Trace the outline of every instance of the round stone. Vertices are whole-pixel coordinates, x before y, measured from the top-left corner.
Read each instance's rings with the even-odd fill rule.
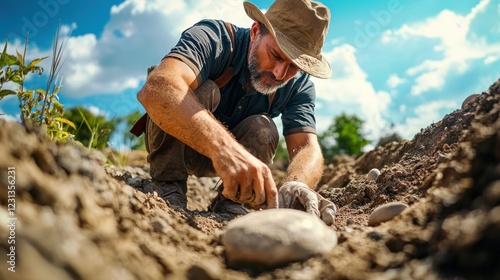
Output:
[[[465,107],[470,103],[473,102],[476,97],[480,95],[481,94],[473,94],[469,96],[462,102],[461,108],[462,110],[466,108]]]
[[[368,225],[370,226],[374,226],[386,221],[387,221],[393,218],[399,214],[408,207],[408,205],[400,202],[391,202],[386,204],[385,204],[378,207],[373,211],[369,218]]]
[[[230,222],[222,236],[222,243],[225,247],[228,261],[233,264],[257,264],[271,266],[297,261],[303,261],[313,256],[322,254],[331,251],[337,244],[336,232],[328,226],[317,217],[302,211],[291,209],[271,209],[249,213]]]
[[[366,176],[366,180],[376,181],[378,177],[381,173],[377,168],[374,168],[369,171],[369,172]]]

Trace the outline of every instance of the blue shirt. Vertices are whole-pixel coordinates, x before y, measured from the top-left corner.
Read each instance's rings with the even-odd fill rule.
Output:
[[[273,119],[281,114],[284,136],[301,132],[316,133],[314,112],[315,102],[315,89],[308,73],[300,72],[275,93],[273,100],[271,105],[268,95],[261,94],[253,89],[247,91],[248,64],[247,57],[250,39],[250,29],[233,26],[235,43],[235,48],[231,60],[231,51],[232,45],[231,38],[223,22],[219,20],[202,20],[182,33],[181,37],[177,44],[166,57],[174,57],[183,61],[193,70],[197,77],[198,84],[201,84],[208,79],[217,80],[230,66],[234,67],[234,74],[230,81],[220,89],[221,93],[220,103],[213,115],[229,129],[233,128],[241,121],[249,116],[257,114],[269,114]]]

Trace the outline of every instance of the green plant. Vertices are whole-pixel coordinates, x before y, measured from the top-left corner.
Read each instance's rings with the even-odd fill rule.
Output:
[[[282,138],[280,138],[277,149],[274,159],[278,160],[279,159],[283,160],[288,161],[288,153],[285,140]]]
[[[339,116],[335,117],[333,122],[327,130],[318,137],[326,161],[330,163],[334,155],[340,155],[344,154],[354,156],[358,156],[362,154],[362,148],[371,142],[365,138],[361,131],[364,121],[353,115],[348,115],[344,113]]]
[[[58,94],[62,87],[61,82],[57,83],[57,78],[62,65],[63,50],[65,43],[59,39],[60,28],[59,24],[54,41],[50,70],[45,90],[41,89],[25,89],[25,82],[29,74],[37,72],[39,77],[43,72],[43,68],[37,65],[48,57],[37,58],[26,64],[26,55],[28,43],[28,35],[26,37],[23,54],[20,54],[16,49],[16,55],[12,55],[7,53],[8,42],[6,42],[0,58],[0,100],[9,95],[16,95],[19,101],[20,115],[22,123],[30,122],[36,125],[45,127],[49,138],[64,141],[74,136],[67,131],[69,127],[75,127],[72,122],[62,117],[64,112],[63,106],[58,100]],[[19,86],[16,90],[8,89],[4,89],[4,83],[13,82]]]
[[[132,150],[146,150],[145,141],[145,137],[143,133],[141,136],[137,137],[131,133],[126,129],[123,136],[126,145]],[[138,110],[124,116],[117,118],[117,123],[123,124],[127,129],[128,128],[132,127],[136,120],[137,121],[142,115],[142,113]]]
[[[105,154],[107,160],[106,163],[108,165],[112,165],[122,167],[131,165],[130,164],[131,157],[130,159],[130,157],[131,151],[123,148],[119,148],[121,149],[119,150],[108,149]]]
[[[104,116],[92,114],[88,109],[81,107],[74,107],[66,110],[64,114],[64,118],[69,120],[78,126],[68,130],[74,134],[74,140],[78,141],[83,145],[90,149],[102,149],[107,147],[110,138],[116,126],[115,121],[109,121]]]
[[[19,106],[21,110],[21,119],[23,122],[26,117],[29,117],[29,113],[38,101],[34,97],[34,90],[24,91],[24,82],[28,75],[37,72],[39,77],[43,72],[43,68],[37,65],[43,60],[48,57],[38,58],[33,60],[26,65],[25,62],[26,53],[28,42],[28,37],[26,37],[23,54],[20,54],[16,49],[16,55],[8,54],[7,52],[8,42],[5,43],[3,51],[0,57],[0,100],[9,95],[17,95],[18,99],[20,103]],[[4,89],[4,84],[8,83],[12,82],[18,85],[17,91],[9,89]]]

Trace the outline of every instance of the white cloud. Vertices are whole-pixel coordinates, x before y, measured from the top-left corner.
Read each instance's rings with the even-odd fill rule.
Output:
[[[12,82],[7,82],[2,85],[2,90],[10,90],[17,91],[19,88],[19,84]]]
[[[391,89],[393,89],[402,84],[406,82],[406,79],[400,77],[396,74],[391,74],[389,78],[386,83],[388,84]]]
[[[20,115],[12,116],[13,115],[8,115],[3,112],[0,112],[0,119],[2,119],[6,121],[11,121],[20,122]]]
[[[441,89],[447,76],[452,72],[462,73],[467,70],[471,61],[479,59],[486,59],[485,62],[493,60],[487,57],[495,57],[500,55],[500,44],[490,44],[480,38],[473,40],[469,39],[471,34],[470,28],[471,22],[487,9],[491,0],[483,0],[464,16],[460,15],[448,10],[444,10],[435,17],[426,20],[412,25],[404,25],[396,31],[386,31],[383,35],[382,42],[386,43],[390,43],[401,39],[405,40],[416,36],[428,39],[438,39],[438,43],[434,48],[435,51],[442,54],[442,58],[438,60],[427,60],[419,65],[412,67],[407,70],[407,74],[411,76],[415,76],[415,83],[410,90],[413,95],[417,95],[433,89],[437,90]]]
[[[325,57],[329,60],[333,69],[335,69],[333,76],[326,80],[313,78],[316,89],[318,100],[318,107],[320,107],[322,112],[328,111],[322,115],[318,115],[318,131],[320,132],[331,124],[332,118],[342,112],[356,115],[365,121],[365,131],[371,139],[375,140],[379,138],[383,128],[387,126],[387,122],[382,118],[382,114],[387,108],[390,102],[390,96],[387,92],[375,90],[373,86],[368,80],[367,74],[362,70],[356,59],[354,47],[346,44],[335,48],[332,51],[324,53]]]
[[[127,0],[120,4],[113,6],[110,11],[111,17],[99,38],[94,34],[87,34],[69,37],[65,51],[67,58],[61,73],[64,78],[64,93],[73,96],[82,96],[105,93],[118,93],[128,89],[137,88],[145,78],[147,68],[158,63],[177,41],[182,31],[203,18],[211,18],[222,19],[241,26],[250,26],[252,21],[245,13],[242,4],[244,0],[202,0],[195,3],[191,0],[166,1],[162,0]],[[70,30],[77,27],[74,23],[71,27],[63,25],[62,34],[69,34]],[[30,48],[30,53],[35,54],[51,55],[51,50],[40,51],[33,53]],[[48,70],[48,65],[43,68]]]
[[[95,116],[102,116],[106,117],[110,114],[109,113],[103,110],[96,106],[91,105],[93,106],[87,106],[88,111],[94,115]]]
[[[13,121],[20,122],[20,114],[16,114],[15,116],[7,114],[6,113],[0,106],[0,119],[2,119],[8,121]],[[13,96],[8,96],[4,98],[1,100],[3,101],[7,100],[5,99],[16,98]]]
[[[403,138],[408,139],[412,139],[415,134],[419,132],[421,128],[427,127],[431,123],[439,121],[442,119],[442,115],[440,114],[440,110],[447,109],[445,110],[453,109],[457,107],[456,101],[444,100],[438,100],[434,101],[420,105],[414,109],[415,117],[406,119],[405,123],[403,124],[396,125],[395,129]]]
[[[71,26],[66,25],[62,25],[60,29],[60,34],[63,36],[69,36],[73,30],[75,30],[77,28],[77,24],[76,23],[72,23]]]
[[[499,57],[492,55],[489,56],[484,59],[484,64],[489,64],[493,63],[499,59]]]

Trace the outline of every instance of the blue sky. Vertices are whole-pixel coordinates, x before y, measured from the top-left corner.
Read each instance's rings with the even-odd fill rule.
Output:
[[[330,62],[334,73],[329,80],[314,79],[317,89],[317,119],[319,133],[331,124],[333,118],[343,112],[356,115],[365,121],[365,133],[370,140],[376,141],[385,134],[395,132],[410,140],[418,131],[460,107],[462,102],[468,95],[486,90],[500,75],[500,0],[464,0],[460,1],[406,0],[344,1],[324,0],[332,15],[330,28],[323,52]],[[176,42],[183,30],[203,18],[218,18],[243,26],[251,26],[251,21],[244,12],[241,0],[108,0],[104,1],[92,0],[25,0],[4,2],[1,14],[0,41],[8,39],[10,52],[22,50],[26,31],[30,34],[28,56],[32,58],[50,55],[52,42],[59,19],[63,25],[62,32],[67,38],[66,61],[62,70],[63,88],[59,100],[68,107],[83,105],[110,118],[143,109],[134,96],[144,83],[147,67],[158,63]],[[19,111],[16,98],[11,97],[0,101],[0,113],[7,114],[6,118],[15,118]],[[45,88],[45,77],[30,80],[32,86]],[[251,1],[264,10],[272,4],[270,0]],[[48,69],[48,59],[43,66]]]

